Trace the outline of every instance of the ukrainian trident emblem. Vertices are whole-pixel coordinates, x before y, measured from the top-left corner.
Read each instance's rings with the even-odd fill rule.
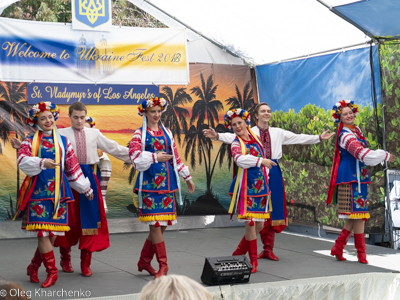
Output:
[[[110,20],[110,0],[74,0],[75,8],[75,16],[78,21],[87,25],[92,28],[94,28],[106,23]]]

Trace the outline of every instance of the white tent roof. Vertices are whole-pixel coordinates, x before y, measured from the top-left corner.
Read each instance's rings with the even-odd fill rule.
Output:
[[[200,40],[205,37],[226,49],[256,65],[264,64],[327,51],[365,43],[370,40],[362,32],[333,13],[326,6],[315,0],[251,0],[247,1],[231,0],[139,0],[128,0],[161,21],[169,27],[189,27],[188,40],[193,41]],[[356,1],[336,0],[327,0],[323,2],[330,7]]]

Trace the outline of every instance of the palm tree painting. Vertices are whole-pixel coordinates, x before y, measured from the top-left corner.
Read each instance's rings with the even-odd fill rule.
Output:
[[[246,83],[246,84],[243,90],[243,93],[240,92],[239,88],[235,83],[235,87],[236,95],[229,98],[224,101],[230,106],[229,109],[237,108],[241,108],[246,110],[250,113],[252,117],[251,122],[252,120],[252,126],[254,126],[255,125],[254,116],[255,101],[253,95],[253,89],[251,89],[251,80]]]
[[[219,120],[218,115],[218,111],[223,111],[223,105],[221,101],[216,99],[216,92],[218,85],[213,86],[214,84],[213,75],[209,76],[206,83],[204,80],[203,74],[200,72],[201,86],[193,87],[190,92],[199,98],[194,104],[190,121],[192,125],[197,118],[197,128],[200,128],[204,123],[206,119],[208,126],[214,128],[215,124],[214,122]]]
[[[211,184],[216,164],[221,151],[219,151],[217,156],[213,162],[211,155],[213,147],[212,141],[203,135],[203,130],[210,127],[214,128],[219,121],[218,112],[223,110],[223,105],[221,101],[216,99],[216,92],[219,85],[214,85],[213,76],[211,74],[205,82],[202,72],[200,74],[201,86],[196,86],[191,89],[191,93],[198,98],[193,105],[192,114],[190,121],[192,125],[187,132],[184,139],[185,145],[185,159],[190,161],[190,164],[193,169],[198,165],[204,164],[206,176],[206,188],[205,195],[199,197],[196,201],[186,212],[188,214],[204,214],[203,207],[201,207],[202,202],[208,202],[203,206],[209,210],[210,205],[214,205],[214,213],[226,213],[226,211],[218,202],[212,192]],[[196,125],[192,124],[197,120]]]
[[[25,135],[25,131],[27,130],[26,121],[27,116],[29,108],[27,101],[26,88],[26,83],[4,82],[0,82],[0,138],[3,142],[5,144],[9,137],[11,132],[15,131],[16,135],[20,134],[24,139]],[[2,147],[0,142],[0,154],[2,154]]]
[[[25,132],[29,129],[26,122],[26,119],[28,115],[29,106],[27,100],[26,83],[6,82],[0,82],[0,138],[3,142],[4,146],[6,144],[12,131],[14,131],[16,136],[20,135],[23,140],[25,137]],[[17,166],[17,198],[19,191],[19,169]],[[13,213],[13,208],[10,194],[10,212]],[[2,146],[0,142],[0,154],[2,154]]]
[[[167,109],[162,115],[162,121],[165,126],[171,130],[174,136],[178,141],[179,144],[181,144],[181,132],[186,133],[188,129],[187,119],[190,115],[188,110],[180,106],[183,106],[188,103],[192,103],[192,99],[190,95],[186,93],[186,88],[178,88],[174,94],[172,90],[169,86],[164,86],[159,96],[161,98],[163,98],[168,101],[169,105]]]

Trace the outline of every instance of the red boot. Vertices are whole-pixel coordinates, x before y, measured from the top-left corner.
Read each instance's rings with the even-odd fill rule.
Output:
[[[258,262],[257,259],[257,239],[255,239],[250,241],[246,240],[246,242],[251,263],[253,267],[251,273],[256,273],[257,271]]]
[[[346,261],[346,258],[343,257],[343,251],[351,235],[351,232],[343,228],[342,231],[336,240],[334,245],[331,250],[331,254],[332,256],[336,256],[336,259],[340,261]]]
[[[71,273],[75,271],[74,270],[71,264],[71,248],[64,248],[60,246],[60,259],[61,257],[60,265],[62,268],[63,272]]]
[[[366,258],[366,247],[365,243],[364,234],[363,233],[361,234],[354,234],[354,238],[355,246],[357,250],[357,255],[359,263],[368,264],[368,262]]]
[[[236,249],[233,253],[232,256],[245,255],[247,252],[248,251],[246,242],[245,237],[244,235]]]
[[[150,275],[154,275],[153,276],[157,274],[157,271],[151,266],[151,262],[153,258],[155,252],[154,251],[152,243],[147,238],[142,249],[139,262],[138,263],[138,271],[142,272],[143,269],[147,271]]]
[[[88,277],[92,276],[92,272],[90,268],[92,253],[84,249],[82,249],[81,252],[81,271],[83,276]]]
[[[34,256],[31,261],[27,268],[27,275],[31,276],[30,277],[30,282],[35,283],[39,283],[40,281],[38,277],[38,270],[42,262],[42,257],[38,249],[38,247],[35,252]]]
[[[276,261],[280,260],[279,259],[273,252],[275,233],[274,229],[270,227],[264,227],[264,228],[260,233],[261,239],[263,243],[263,250],[258,256],[258,258],[266,258],[270,260]]]
[[[167,263],[167,257],[165,245],[165,244],[164,240],[163,242],[157,244],[153,244],[153,248],[156,255],[157,260],[159,264],[160,269],[159,270],[155,276],[155,279],[167,274],[167,273],[169,269]]]
[[[46,268],[46,272],[48,273],[46,280],[42,283],[41,288],[46,288],[51,286],[55,284],[58,278],[57,272],[58,270],[56,267],[54,252],[50,250],[50,252],[42,254],[43,263]]]

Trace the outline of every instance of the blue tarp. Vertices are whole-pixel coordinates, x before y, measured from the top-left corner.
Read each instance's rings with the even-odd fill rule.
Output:
[[[400,1],[396,0],[370,0],[368,1],[362,1],[335,7],[334,7],[333,11],[337,11],[344,16],[368,32],[374,37],[395,37],[400,36]]]
[[[303,107],[308,104],[314,104],[325,109],[331,109],[334,104],[339,101],[345,99],[354,100],[356,104],[364,106],[373,105],[373,100],[372,79],[370,61],[370,47],[299,60],[260,66],[256,66],[256,71],[260,101],[268,103],[272,111],[281,110],[286,112],[290,109],[294,109],[296,113]],[[378,52],[378,47],[374,46],[372,50],[374,66],[374,73],[376,96],[377,102],[381,102],[381,91]]]

